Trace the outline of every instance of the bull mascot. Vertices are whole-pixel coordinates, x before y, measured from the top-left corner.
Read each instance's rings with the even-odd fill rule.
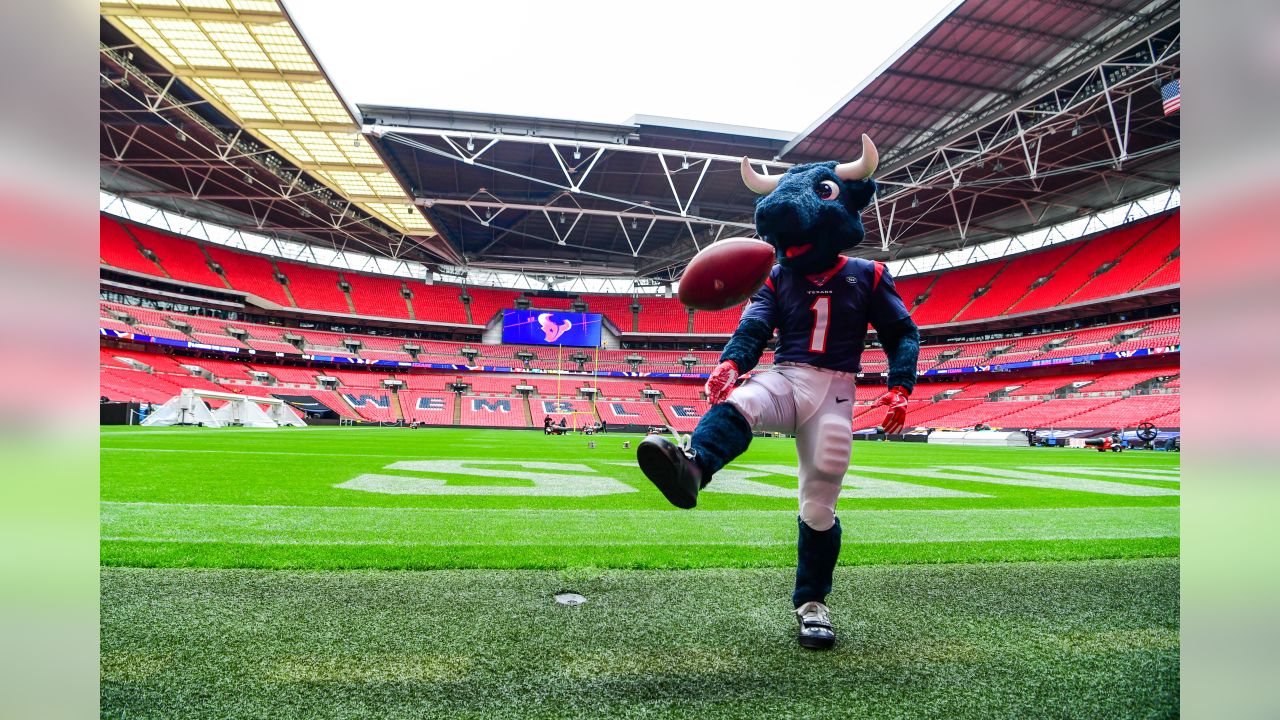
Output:
[[[888,409],[882,427],[887,434],[902,430],[909,397],[915,383],[920,334],[883,263],[842,256],[840,251],[861,244],[865,234],[860,215],[873,199],[877,184],[870,178],[879,160],[874,144],[863,134],[861,159],[847,163],[825,162],[799,165],[778,176],[760,176],[743,157],[741,171],[747,187],[761,196],[755,206],[757,233],[775,248],[777,261],[763,287],[753,296],[704,387],[711,406],[692,434],[677,444],[652,435],[638,445],[638,466],[672,504],[682,508],[694,508],[699,492],[721,468],[748,449],[754,430],[795,434],[799,460],[798,562],[792,599],[799,624],[799,643],[808,649],[827,649],[836,639],[826,602],[840,548],[841,526],[835,512],[837,497],[850,460],[852,411],[855,383],[869,323],[876,330],[889,360],[888,389],[875,403]],[[776,329],[778,337],[773,368],[736,385],[740,375],[754,369]]]

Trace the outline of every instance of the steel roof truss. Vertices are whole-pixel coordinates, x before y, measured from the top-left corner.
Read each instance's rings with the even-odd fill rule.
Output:
[[[700,173],[687,201],[682,202],[674,182],[673,173],[666,161],[666,154],[659,153],[658,158],[679,211],[680,217],[687,217],[689,208],[698,191],[710,165],[710,160],[702,160]],[[682,169],[688,169],[690,165],[686,157],[682,161]]]
[[[668,150],[630,146],[613,146],[583,141],[580,146],[598,151],[586,162],[587,174],[606,152],[637,152],[657,156],[664,170],[677,210],[658,207],[647,208],[656,216],[665,220],[694,222],[702,225],[719,226],[726,225],[751,230],[755,225],[699,216],[689,213],[711,161],[725,162],[736,167],[741,158],[693,152],[674,153]],[[547,147],[559,165],[567,182],[563,183],[476,161],[461,151],[461,147],[448,138],[460,134],[441,131],[425,131],[416,133],[444,139],[454,152],[420,142],[388,130],[382,126],[373,126],[369,132],[390,141],[395,141],[417,150],[556,189],[565,192],[630,207],[635,207],[634,201],[585,190],[581,186],[581,179],[576,183],[570,179],[578,166],[568,165],[556,146],[556,141],[538,138],[473,135],[491,140],[533,143]],[[688,198],[681,198],[674,184],[673,171],[666,161],[667,154],[703,160],[698,180]],[[623,211],[574,208],[567,211],[583,214],[605,215],[629,218],[646,219],[651,216]],[[415,203],[429,208],[435,205],[466,205],[471,201],[459,201],[446,198],[429,198],[417,197]],[[488,206],[539,211],[545,209],[541,204],[512,203],[499,200],[499,204]],[[772,161],[754,160],[756,164],[766,167],[785,168],[792,164]]]
[[[892,189],[876,199],[881,202],[924,189],[945,178],[953,188],[964,167],[999,155],[1013,142],[1019,143],[1032,181],[1041,173],[1040,144],[1046,134],[1061,131],[1064,120],[1074,120],[1100,106],[1107,108],[1113,134],[1108,136],[1117,166],[1129,157],[1127,153],[1133,94],[1149,84],[1151,74],[1175,52],[1172,45],[1157,57],[1141,65],[1129,62],[1118,65],[1103,63],[1090,71],[1063,103],[1062,93],[1055,93],[1057,103],[1061,103],[1057,111],[1017,109],[1002,117],[994,127],[981,128],[936,149],[919,160],[888,172],[877,182]]]
[[[650,233],[657,223],[657,218],[650,218],[650,220],[637,244],[633,242],[625,222],[621,216],[615,216],[622,230],[625,239],[632,251],[633,257],[638,257],[640,250],[648,238]],[[632,218],[633,229],[636,229],[636,220]]]

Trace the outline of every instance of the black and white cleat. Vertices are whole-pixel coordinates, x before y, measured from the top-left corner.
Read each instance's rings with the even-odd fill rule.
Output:
[[[829,618],[829,611],[825,604],[815,601],[811,601],[800,606],[795,612],[800,625],[798,639],[801,646],[810,649],[829,649],[835,644],[835,634]]]
[[[637,448],[637,461],[642,471],[672,504],[679,508],[690,509],[696,506],[698,493],[703,483],[702,469],[694,459],[693,452],[655,435],[650,435],[640,442]]]

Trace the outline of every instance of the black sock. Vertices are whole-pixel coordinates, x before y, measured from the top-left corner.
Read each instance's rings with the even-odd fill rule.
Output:
[[[825,531],[818,531],[809,527],[803,520],[798,518],[799,531],[797,547],[798,555],[795,589],[793,595],[794,606],[798,607],[810,601],[824,602],[827,595],[831,590],[833,573],[840,550],[841,527],[838,517],[832,527]]]

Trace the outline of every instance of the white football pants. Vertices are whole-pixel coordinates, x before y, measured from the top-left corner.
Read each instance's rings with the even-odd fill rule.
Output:
[[[779,363],[771,370],[751,377],[731,393],[727,401],[739,410],[755,430],[796,434],[799,463],[799,491],[800,517],[812,530],[825,531],[834,526],[836,501],[850,460],[852,407],[854,399],[855,375],[801,364]]]

